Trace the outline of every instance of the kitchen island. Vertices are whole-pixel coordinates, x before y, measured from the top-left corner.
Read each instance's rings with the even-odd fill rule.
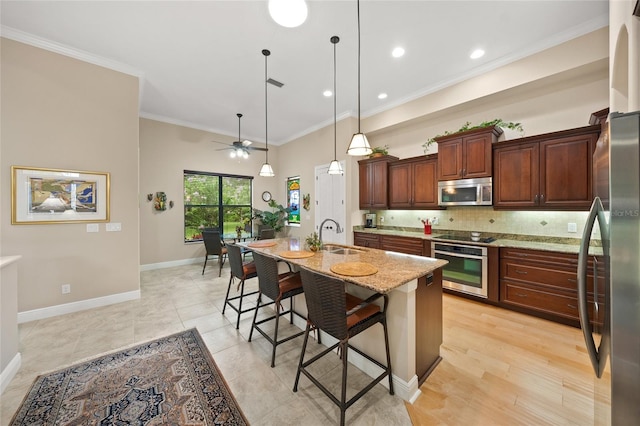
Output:
[[[340,278],[347,282],[349,292],[364,299],[373,291],[390,295],[387,316],[395,395],[412,403],[420,393],[419,386],[440,361],[439,349],[442,342],[442,276],[441,269],[447,261],[368,248],[353,247],[345,253],[337,245],[334,251],[321,250],[305,258],[292,258],[290,253],[304,251],[304,242],[296,238],[283,238],[271,240],[263,240],[253,243],[239,243],[243,247],[287,262],[292,265]],[[354,338],[350,343],[380,360],[385,360],[382,327],[373,327]],[[377,267],[377,272],[370,275],[358,276],[349,276],[333,273],[331,267],[346,262],[360,262]],[[349,361],[374,378],[380,372],[353,351],[349,355]],[[303,312],[306,307],[303,300],[304,295],[299,295],[295,310]],[[330,336],[323,335],[323,344],[332,345]],[[296,324],[303,329],[306,324],[299,320]]]

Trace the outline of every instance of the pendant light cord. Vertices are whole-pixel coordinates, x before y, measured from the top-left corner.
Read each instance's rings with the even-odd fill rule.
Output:
[[[361,117],[360,92],[360,58],[361,54],[360,49],[360,9],[359,0],[357,2],[357,19],[358,41],[358,133],[361,133],[360,126]]]
[[[266,163],[268,163],[268,111],[267,94],[268,82],[267,84],[268,75],[267,62],[267,58],[270,54],[270,51],[265,49],[261,51],[265,57],[265,145],[266,151],[265,153]]]
[[[334,59],[334,97],[334,155],[334,161],[338,160],[337,159],[336,145],[337,143],[337,105],[336,74],[336,44],[338,43],[339,39],[336,35],[330,39],[334,46]]]

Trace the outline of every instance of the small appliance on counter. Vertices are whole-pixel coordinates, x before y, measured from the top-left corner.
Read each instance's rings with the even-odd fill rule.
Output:
[[[365,214],[365,223],[364,227],[367,228],[376,228],[377,226],[377,221],[376,214]]]

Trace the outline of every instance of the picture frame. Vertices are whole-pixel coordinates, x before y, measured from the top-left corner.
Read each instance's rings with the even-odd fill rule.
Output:
[[[106,172],[98,172],[16,166],[11,166],[11,182],[12,186],[11,201],[12,206],[11,215],[11,223],[15,225],[26,224],[46,224],[100,222],[108,222],[110,218],[110,174]]]

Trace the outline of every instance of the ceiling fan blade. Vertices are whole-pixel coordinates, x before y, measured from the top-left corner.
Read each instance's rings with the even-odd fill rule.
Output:
[[[257,151],[267,151],[267,149],[262,147],[258,147],[248,146],[244,148],[250,151],[254,150]]]

